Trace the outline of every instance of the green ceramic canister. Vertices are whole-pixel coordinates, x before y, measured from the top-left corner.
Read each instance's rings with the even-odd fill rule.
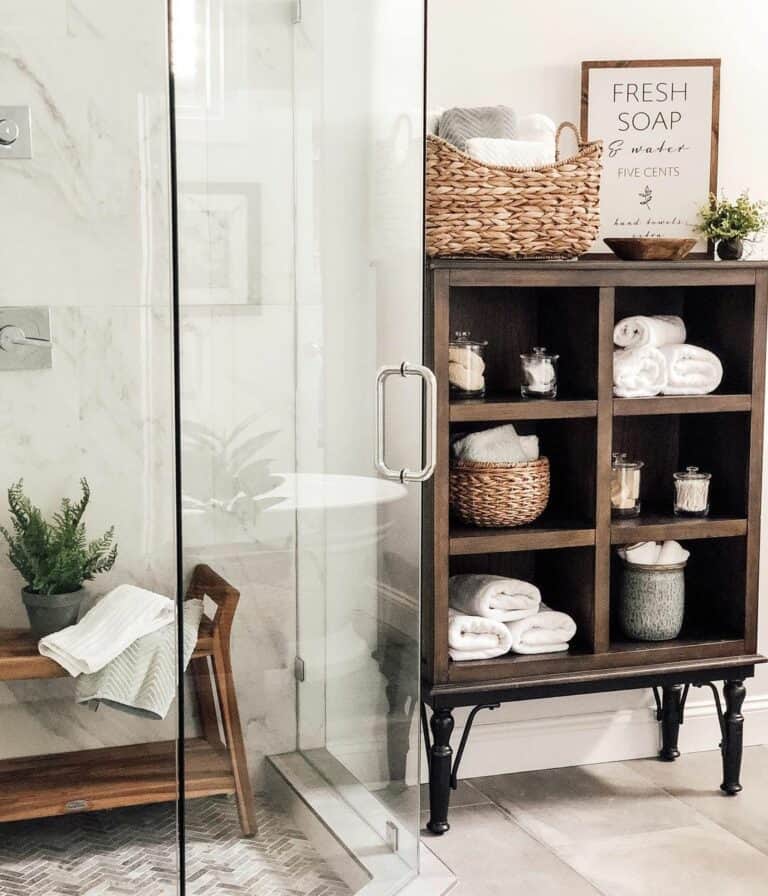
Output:
[[[619,612],[620,625],[626,637],[633,640],[648,641],[672,640],[679,636],[683,624],[685,601],[685,562],[660,566],[647,566],[634,564],[624,560],[623,565]]]

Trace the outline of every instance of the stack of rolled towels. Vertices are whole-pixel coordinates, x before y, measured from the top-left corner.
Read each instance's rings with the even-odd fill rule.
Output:
[[[556,125],[545,115],[538,113],[530,114],[518,119],[514,109],[507,105],[488,107],[464,108],[458,107],[432,113],[429,117],[432,132],[483,164],[519,167],[537,167],[554,163],[555,153]]]
[[[613,360],[614,395],[624,398],[650,397],[658,395],[702,395],[711,393],[719,386],[723,375],[722,364],[718,357],[706,349],[686,343],[687,332],[684,322],[679,316],[660,315],[656,316],[633,316],[621,320],[614,329],[614,342],[617,347]]]
[[[457,460],[494,463],[505,463],[509,464],[531,462],[539,459],[539,443],[537,435],[519,436],[513,424],[508,424],[458,437],[452,444],[452,451]]]
[[[662,542],[642,542],[618,548],[617,552],[622,558],[635,565],[646,566],[661,566],[685,563],[691,554],[676,541],[669,540]]]
[[[464,574],[452,576],[449,581],[449,655],[453,661],[491,659],[510,652],[518,654],[541,654],[567,651],[576,631],[576,624],[568,614],[551,610],[542,602],[540,591],[534,584],[516,579],[484,574]]]

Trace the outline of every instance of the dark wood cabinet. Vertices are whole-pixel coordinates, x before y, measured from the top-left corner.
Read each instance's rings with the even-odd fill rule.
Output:
[[[438,380],[438,460],[435,475],[423,492],[423,701],[433,710],[431,736],[423,715],[431,756],[432,830],[447,830],[446,766],[457,778],[450,740],[453,708],[548,696],[640,687],[654,687],[665,741],[661,757],[670,759],[677,747],[676,713],[691,687],[726,681],[722,730],[727,792],[735,792],[734,753],[741,734],[728,736],[740,711],[732,697],[763,659],[756,651],[768,264],[695,260],[673,263],[634,263],[611,260],[535,262],[457,259],[432,261],[428,266],[425,314],[425,358]],[[536,433],[551,465],[551,497],[545,514],[530,526],[507,529],[475,528],[452,520],[449,507],[450,435],[489,427],[512,421],[521,434]],[[461,571],[506,574],[536,582],[548,606],[572,614],[579,630],[568,652],[455,663],[448,656],[448,577]],[[613,396],[613,327],[618,320],[632,314],[679,314],[685,319],[689,342],[712,350],[723,362],[724,377],[715,394],[619,400]],[[619,575],[615,546],[640,541],[670,539],[686,542],[691,555],[686,572],[686,616],[680,637],[671,642],[631,642],[622,636],[615,617]],[[455,330],[470,330],[473,339],[488,340],[485,397],[452,401],[448,384],[448,342]],[[618,449],[644,461],[640,517],[612,520],[610,504],[611,455]],[[525,401],[520,398],[520,354],[539,344],[560,355],[557,400]],[[708,518],[674,517],[672,474],[691,463],[713,473]]]

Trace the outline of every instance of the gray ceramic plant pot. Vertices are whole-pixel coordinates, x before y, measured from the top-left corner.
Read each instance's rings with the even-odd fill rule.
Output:
[[[684,563],[661,566],[643,566],[624,561],[619,609],[620,624],[625,636],[633,640],[648,641],[671,640],[677,638],[683,626],[685,599]]]
[[[74,592],[62,594],[50,595],[34,594],[25,587],[22,591],[22,599],[28,615],[33,636],[39,639],[76,623],[81,605],[86,594],[85,588],[81,588]]]

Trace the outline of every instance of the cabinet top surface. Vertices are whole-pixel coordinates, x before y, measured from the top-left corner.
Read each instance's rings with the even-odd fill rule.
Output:
[[[474,269],[512,271],[542,271],[546,270],[563,271],[686,271],[723,271],[768,269],[768,260],[719,261],[704,257],[698,258],[690,258],[678,261],[624,261],[613,256],[593,255],[570,261],[547,261],[537,260],[527,261],[498,258],[476,257],[427,258],[428,269],[432,270],[453,269]]]

